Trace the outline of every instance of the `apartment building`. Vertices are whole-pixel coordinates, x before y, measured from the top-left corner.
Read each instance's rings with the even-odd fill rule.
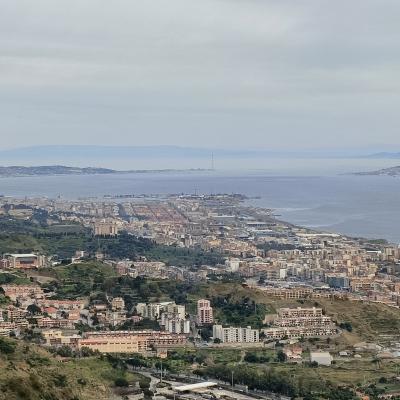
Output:
[[[107,336],[91,337],[79,340],[78,345],[78,349],[85,347],[95,351],[99,351],[101,353],[139,353],[138,336],[134,335],[124,336],[113,335],[115,336]]]
[[[244,328],[242,327],[224,327],[221,325],[213,325],[213,338],[218,339],[223,343],[254,343],[259,342],[259,330],[253,329],[249,326]]]
[[[166,332],[177,334],[189,334],[190,332],[190,321],[186,319],[182,319],[178,317],[174,317],[170,318],[165,319],[165,328]]]
[[[40,299],[44,297],[44,293],[40,286],[36,285],[19,285],[7,284],[0,286],[4,291],[6,297],[8,297],[14,302],[20,299],[25,299],[29,298],[34,299]]]
[[[178,306],[173,302],[164,302],[160,303],[138,303],[136,307],[136,312],[144,318],[155,320],[159,319],[164,311],[168,312],[168,306],[171,306],[170,310],[173,309],[179,310],[180,314],[182,312],[182,308],[180,308],[185,306]],[[183,318],[186,316],[183,314]]]
[[[333,288],[344,289],[349,289],[350,287],[350,279],[344,274],[326,274],[325,276],[325,280],[328,285]]]
[[[113,298],[111,302],[111,307],[113,311],[121,311],[125,309],[125,303],[123,299],[124,298],[118,297],[114,298]]]
[[[321,317],[323,316],[323,312],[321,308],[311,307],[313,308],[306,308],[299,307],[295,308],[280,308],[278,311],[279,318],[283,319],[302,318],[310,318]]]
[[[64,319],[58,318],[60,319],[55,319],[47,317],[41,317],[37,318],[37,324],[39,328],[54,328],[73,329],[74,327],[74,323],[77,321],[72,321],[68,319]]]
[[[41,300],[37,303],[40,307],[44,308],[51,307],[57,308],[55,309],[65,311],[76,310],[83,310],[85,307],[85,303],[87,303],[83,300],[63,300],[47,299],[43,299],[45,300]]]
[[[214,322],[213,312],[213,308],[212,308],[209,300],[202,299],[197,302],[197,321],[199,325],[210,324]]]
[[[46,329],[41,332],[47,346],[64,346],[62,345],[70,346],[76,348],[78,347],[78,344],[81,337],[75,334],[71,335],[65,334],[62,330],[56,329]]]
[[[282,308],[278,310],[278,315],[273,320],[273,327],[265,329],[263,331],[267,338],[272,339],[293,338],[308,337],[331,336],[337,334],[338,331],[330,317],[323,315],[323,309],[314,307],[310,308],[299,308]]]
[[[102,221],[104,222],[95,222],[93,226],[94,234],[96,236],[114,236],[118,235],[118,226],[116,223],[112,222],[106,222]]]
[[[9,263],[9,267],[15,269],[33,269],[43,267],[45,264],[45,257],[43,256],[32,254],[6,254],[5,257]]]
[[[80,340],[78,344],[79,348],[86,347],[104,353],[138,353],[145,354],[156,348],[171,348],[183,346],[187,344],[187,336],[180,334],[172,334],[167,332],[151,331],[107,331],[102,332],[89,332],[85,334],[85,337]]]
[[[2,336],[9,337],[11,333],[15,331],[17,328],[16,324],[14,322],[4,321],[0,321],[0,336]]]
[[[375,289],[375,284],[374,279],[368,278],[352,278],[350,281],[350,287],[352,292],[365,292],[370,291]]]
[[[312,288],[302,287],[295,287],[291,288],[266,288],[265,291],[268,294],[274,297],[282,299],[303,299],[311,297],[313,293],[313,289]]]

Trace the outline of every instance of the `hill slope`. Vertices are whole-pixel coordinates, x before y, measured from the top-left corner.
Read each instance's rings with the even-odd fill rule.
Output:
[[[92,357],[62,361],[47,351],[33,344],[0,337],[0,400],[92,400],[106,400],[119,397],[114,395],[112,390],[115,380],[122,378],[127,380],[131,384],[140,381],[141,377],[114,366],[106,358],[98,357]]]

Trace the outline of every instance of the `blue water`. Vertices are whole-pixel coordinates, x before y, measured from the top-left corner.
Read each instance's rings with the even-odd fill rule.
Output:
[[[0,193],[9,196],[45,196],[53,198],[59,196],[68,199],[96,196],[101,197],[106,194],[133,194],[202,193],[241,193],[251,196],[260,196],[260,199],[249,201],[255,205],[276,209],[276,213],[283,219],[296,224],[350,235],[386,239],[396,243],[400,242],[400,178],[365,176],[271,176],[260,171],[251,173],[217,172],[168,173],[156,174],[151,173],[85,176],[64,176],[17,178],[0,178]]]

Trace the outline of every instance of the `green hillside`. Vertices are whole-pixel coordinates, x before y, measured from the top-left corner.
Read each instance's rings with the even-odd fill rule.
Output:
[[[114,391],[115,382],[122,381],[132,385],[138,382],[145,386],[145,378],[139,375],[130,373],[106,358],[98,357],[92,357],[62,361],[38,346],[0,337],[0,400],[102,400],[110,399]]]

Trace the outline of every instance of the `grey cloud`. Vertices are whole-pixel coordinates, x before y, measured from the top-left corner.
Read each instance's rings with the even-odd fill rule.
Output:
[[[12,1],[0,0],[0,107],[2,148],[25,144],[101,143],[204,145],[222,147],[227,145],[283,148],[289,144],[294,148],[330,146],[341,145],[356,146],[360,142],[373,144],[377,141],[400,145],[397,132],[400,89],[398,74],[400,63],[400,30],[397,19],[400,11],[400,2],[389,0],[356,0],[352,1],[306,0],[289,1],[255,0],[113,0],[62,0]]]

